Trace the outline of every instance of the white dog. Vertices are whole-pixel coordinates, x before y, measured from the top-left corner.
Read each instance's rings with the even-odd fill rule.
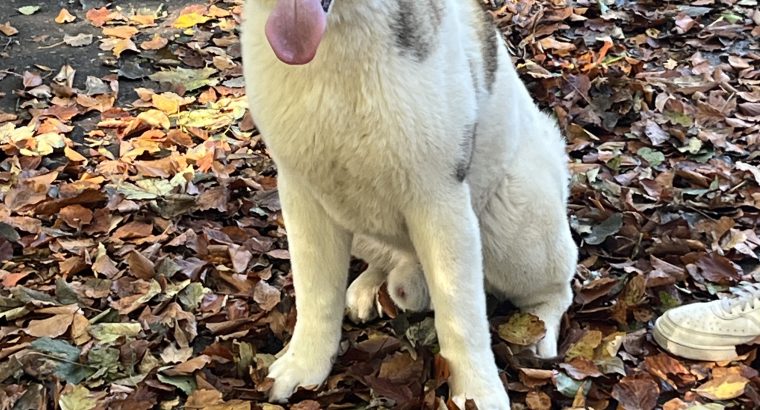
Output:
[[[279,191],[289,238],[298,317],[288,349],[269,369],[275,381],[269,397],[277,401],[286,400],[298,386],[321,384],[329,374],[340,344],[342,319],[347,302],[352,317],[363,321],[373,316],[375,292],[387,276],[392,297],[402,307],[414,309],[433,308],[440,347],[451,368],[450,388],[455,401],[463,408],[465,399],[474,399],[480,409],[509,409],[509,400],[495,365],[486,313],[484,283],[491,292],[542,318],[548,333],[536,348],[540,356],[555,356],[560,319],[571,302],[570,280],[575,270],[577,251],[567,224],[566,205],[568,174],[563,140],[553,120],[539,111],[516,73],[502,38],[476,0],[247,0],[242,38],[245,73],[251,112],[279,170]],[[346,290],[352,243],[356,255],[366,258],[371,266]]]

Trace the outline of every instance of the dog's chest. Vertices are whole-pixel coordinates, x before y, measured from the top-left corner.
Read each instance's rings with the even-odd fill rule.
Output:
[[[408,179],[405,155],[410,150],[404,133],[409,129],[398,116],[394,117],[385,100],[388,90],[373,88],[366,82],[342,79],[316,81],[312,78],[305,82],[299,75],[276,80],[280,86],[259,103],[255,97],[251,111],[280,170],[295,178],[312,192],[313,196],[336,222],[355,232],[390,237],[403,236],[404,226],[399,209]],[[278,73],[269,73],[270,79]]]

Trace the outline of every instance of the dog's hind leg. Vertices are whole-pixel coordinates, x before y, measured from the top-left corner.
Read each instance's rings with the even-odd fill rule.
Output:
[[[542,294],[543,300],[527,298],[523,300],[512,301],[522,312],[530,313],[538,317],[544,322],[546,330],[545,336],[535,346],[535,352],[537,356],[547,359],[553,358],[557,356],[557,351],[558,339],[562,318],[572,301],[572,292],[570,286],[567,285],[555,286],[555,289],[548,289]]]
[[[501,298],[508,299],[524,312],[532,313],[545,322],[547,333],[535,348],[537,354],[545,359],[557,355],[557,342],[562,316],[572,302],[572,291],[570,282],[575,271],[577,255],[577,248],[572,238],[565,212],[565,206],[557,178],[541,169],[531,169],[516,172],[505,178],[481,212],[486,281],[490,292]]]
[[[367,269],[358,276],[350,285],[347,292],[347,313],[350,319],[356,323],[362,323],[375,318],[380,311],[377,301],[377,294],[383,283],[387,281],[388,292],[395,305],[405,311],[419,312],[430,309],[430,300],[421,265],[416,257],[412,254],[397,250],[368,238],[356,236],[351,253],[368,263]]]
[[[426,311],[431,309],[431,305],[429,293],[422,267],[417,259],[412,257],[407,257],[397,263],[390,271],[388,275],[388,291],[391,298],[398,307],[405,311],[416,312]]]

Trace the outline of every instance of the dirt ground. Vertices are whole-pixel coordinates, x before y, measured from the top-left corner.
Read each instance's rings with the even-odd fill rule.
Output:
[[[118,61],[108,52],[100,50],[98,38],[102,31],[82,18],[68,24],[62,25],[53,23],[57,14],[63,7],[75,12],[103,6],[107,3],[126,10],[146,8],[154,10],[160,6],[170,13],[179,11],[186,5],[194,3],[190,0],[173,0],[169,2],[152,0],[140,0],[107,2],[99,0],[3,0],[0,3],[0,24],[8,22],[19,30],[19,34],[9,38],[0,36],[0,111],[12,112],[17,109],[18,99],[13,90],[23,89],[20,75],[25,71],[35,71],[44,73],[43,77],[54,76],[63,65],[68,64],[77,70],[74,87],[83,88],[88,75],[100,78],[110,73],[118,73],[120,68],[137,63],[142,70],[143,78],[137,79],[120,78],[119,102],[123,102],[128,96],[131,100],[134,96],[133,89],[137,87],[154,87],[155,83],[148,81],[147,76],[156,70],[152,60],[146,57],[133,54],[126,54]],[[64,35],[92,34],[96,40],[90,45],[74,48],[62,43]],[[25,6],[40,6],[40,11],[28,16],[21,14],[16,10]]]

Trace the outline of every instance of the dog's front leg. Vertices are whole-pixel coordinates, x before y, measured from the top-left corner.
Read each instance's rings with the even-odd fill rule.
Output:
[[[481,243],[478,221],[471,204],[469,189],[465,182],[434,191],[435,198],[425,198],[406,214],[412,241],[422,264],[435,314],[435,323],[442,355],[449,363],[451,370],[450,384],[453,400],[464,410],[466,399],[474,399],[480,410],[509,410],[509,399],[499,377],[490,345],[490,336],[486,313]]]
[[[285,401],[298,386],[320,385],[330,373],[340,343],[352,235],[335,224],[309,192],[280,171],[279,190],[285,224],[287,230],[296,300],[297,318],[293,335],[286,352],[270,366],[268,377],[276,379],[269,395],[271,401]]]

